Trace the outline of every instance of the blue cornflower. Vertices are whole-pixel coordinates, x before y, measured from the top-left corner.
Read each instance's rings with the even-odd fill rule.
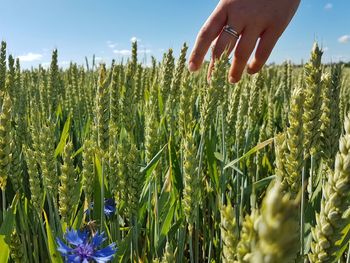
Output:
[[[115,213],[116,209],[116,205],[114,200],[113,198],[109,198],[104,200],[104,212],[107,217],[111,216]]]
[[[90,262],[105,263],[113,259],[114,254],[115,254],[117,249],[114,242],[103,249],[97,249],[106,239],[103,232],[100,235],[98,232],[93,235],[92,238],[89,238],[89,231],[83,231],[67,230],[65,237],[69,245],[66,245],[61,239],[57,238],[56,239],[58,245],[57,249],[65,259],[65,262],[70,263],[86,263]]]
[[[116,204],[113,198],[109,198],[104,200],[104,214],[108,217],[113,216],[116,210]],[[95,203],[91,202],[89,208],[83,212],[89,214],[92,209],[94,208],[94,204]]]

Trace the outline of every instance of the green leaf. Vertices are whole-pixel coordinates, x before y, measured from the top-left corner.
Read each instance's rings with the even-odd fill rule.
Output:
[[[57,250],[56,243],[54,237],[53,237],[51,228],[46,214],[45,210],[43,210],[43,215],[44,215],[46,231],[48,243],[49,252],[51,261],[53,263],[63,263],[63,261]]]
[[[54,158],[55,156],[55,158],[60,154],[62,153],[66,143],[66,141],[69,135],[69,131],[71,124],[71,115],[69,115],[64,125],[64,127],[62,131],[60,141],[55,150]]]
[[[129,233],[127,235],[119,245],[118,243],[118,250],[116,256],[118,258],[117,262],[127,262],[131,247],[132,233],[132,231],[129,231]]]
[[[83,152],[83,148],[85,148],[83,146],[79,148],[72,156],[72,158],[76,158],[75,157]]]
[[[349,224],[345,226],[341,232],[342,236],[342,238],[338,241],[337,241],[335,245],[340,248],[333,253],[333,255],[335,258],[336,259],[332,262],[338,262],[338,261],[348,247],[349,246],[350,236],[350,222]],[[348,256],[349,258],[349,255]]]
[[[265,147],[270,144],[274,141],[274,138],[271,138],[267,140],[258,144],[255,146],[242,156],[228,163],[224,168],[225,169],[229,168],[233,168],[235,164],[243,159],[248,157],[254,153]]]
[[[81,206],[73,222],[73,227],[74,229],[78,229],[82,226],[84,214],[84,206]]]
[[[94,184],[94,196],[93,201],[94,199],[93,214],[93,219],[101,223],[101,203],[103,199],[101,191],[102,181],[102,165],[100,160],[96,154],[95,159],[95,164],[96,170]]]
[[[165,217],[168,211],[171,200],[170,190],[168,186],[168,180],[165,180],[162,190],[158,198],[158,206],[159,216],[161,221],[165,220]],[[167,175],[167,177],[169,173],[169,169]]]
[[[167,232],[167,234],[166,236],[162,235],[160,235],[158,243],[158,249],[157,247],[158,254],[161,254],[164,247],[167,239],[170,240],[171,240],[175,239],[175,235],[183,222],[181,218],[179,218],[179,220],[174,224],[171,227]],[[167,237],[169,238],[166,238]]]
[[[9,256],[10,251],[8,246],[5,240],[6,237],[4,235],[0,235],[0,252],[1,250],[0,257],[0,262],[4,262],[4,263],[8,262]]]
[[[10,251],[8,245],[8,241],[9,243],[11,233],[12,233],[15,221],[15,217],[17,204],[18,203],[19,195],[16,195],[14,198],[10,207],[5,213],[5,218],[0,228],[0,262],[7,262],[8,260]]]
[[[276,178],[275,174],[270,176],[266,177],[254,183],[255,188],[256,190],[260,190],[268,185],[272,180]]]
[[[175,203],[173,203],[168,211],[167,215],[162,225],[161,230],[161,235],[165,236],[167,235],[169,230],[171,226],[172,221],[174,216],[175,208]]]
[[[153,170],[157,167],[158,163],[163,151],[166,149],[167,145],[168,144],[165,144],[162,149],[158,152],[146,166],[147,167],[142,168],[140,172],[141,174],[145,174],[145,180],[143,188],[141,194],[141,199],[147,198],[147,194],[150,186],[150,183],[152,179],[152,174]]]
[[[209,175],[215,186],[215,188],[218,192],[219,186],[219,177],[218,173],[217,164],[215,156],[215,147],[216,143],[215,138],[211,137],[206,137],[205,140],[205,144],[206,154],[208,166]],[[201,147],[201,146],[202,145],[198,146]]]
[[[183,188],[183,183],[181,170],[175,147],[174,142],[174,141],[171,136],[169,142],[169,161],[170,165],[169,170],[170,168],[172,172],[171,174],[171,178],[175,187],[179,193],[181,193]]]
[[[140,172],[143,173],[147,173],[148,175],[148,171],[153,168],[154,168],[153,166],[155,165],[160,158],[162,153],[167,146],[167,144],[165,144],[162,148],[152,159],[146,166],[142,168]]]

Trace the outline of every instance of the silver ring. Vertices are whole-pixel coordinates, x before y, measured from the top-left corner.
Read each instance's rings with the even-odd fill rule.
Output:
[[[239,34],[230,26],[229,25],[225,25],[223,29],[223,31],[229,34],[238,39],[239,38]]]

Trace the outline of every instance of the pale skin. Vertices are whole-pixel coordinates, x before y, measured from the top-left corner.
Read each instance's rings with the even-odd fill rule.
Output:
[[[238,82],[241,78],[245,68],[249,74],[257,73],[263,67],[270,55],[276,43],[292,19],[299,5],[300,0],[221,0],[200,30],[195,44],[189,60],[189,71],[196,71],[200,68],[206,54],[211,46],[212,50],[212,56],[208,72],[208,78],[209,80],[215,59],[219,58],[226,48],[229,54],[232,54],[232,63],[230,67],[228,78],[229,82],[234,83]],[[222,30],[225,25],[230,25],[240,36],[239,40]],[[249,60],[255,48],[256,46],[256,50],[251,60]]]

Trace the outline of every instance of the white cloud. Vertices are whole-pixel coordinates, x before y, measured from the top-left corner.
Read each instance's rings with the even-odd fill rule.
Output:
[[[16,57],[22,62],[31,62],[41,60],[43,56],[42,54],[35,53],[29,52],[29,53]]]
[[[108,41],[106,42],[108,47],[112,49],[116,48],[116,47],[118,44],[112,41]]]
[[[325,10],[329,10],[333,8],[333,4],[331,3],[327,3],[324,7]]]
[[[326,52],[330,49],[327,47],[325,47],[321,49],[325,52]]]
[[[124,49],[120,50],[116,50],[118,49],[114,50],[113,49],[113,53],[118,54],[116,55],[129,56],[131,55],[131,50]]]
[[[349,42],[350,40],[350,35],[344,35],[338,38],[338,42],[344,44]]]
[[[152,52],[152,50],[148,49],[142,49],[137,51],[139,52],[137,53],[144,54],[148,54]]]
[[[134,38],[133,36],[130,40],[130,42],[141,42],[141,39],[138,38],[134,36]]]

